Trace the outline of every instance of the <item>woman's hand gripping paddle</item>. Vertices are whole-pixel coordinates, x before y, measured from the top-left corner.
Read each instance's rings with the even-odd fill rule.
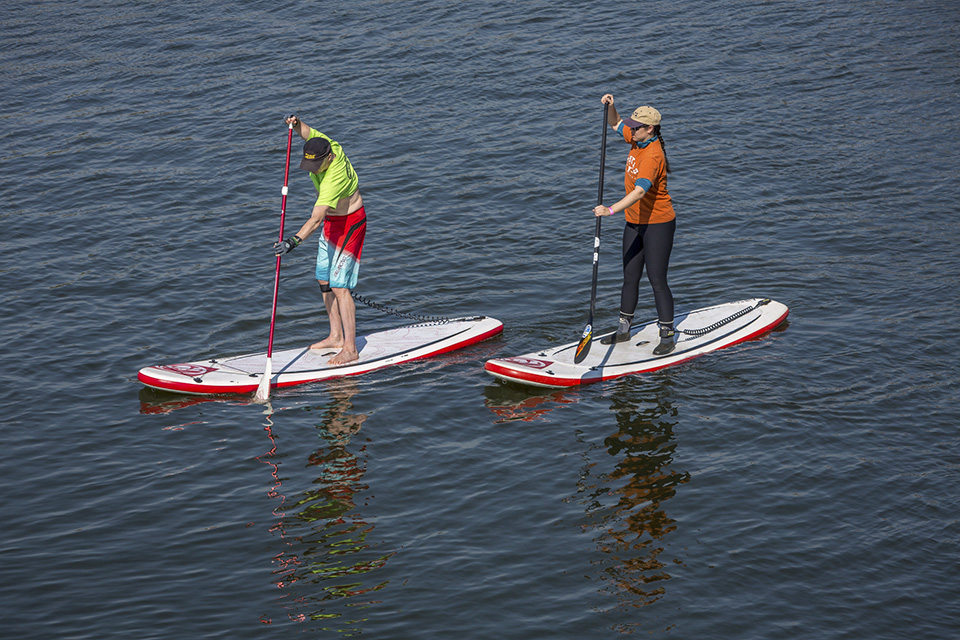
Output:
[[[591,298],[588,320],[576,349],[573,362],[578,364],[584,360],[588,354],[591,347],[598,275],[598,266],[601,226],[601,217],[597,216],[595,230],[593,261],[593,270]],[[608,105],[603,103],[603,122],[598,191],[598,205],[602,205],[603,197],[603,190],[606,140],[607,134],[607,119]]]
[[[255,395],[255,401],[264,402],[269,398],[272,369],[271,363],[278,295],[281,255],[276,255],[276,266],[268,347],[264,372]],[[280,220],[279,241],[282,242],[284,238],[284,223],[286,202],[288,190],[288,181],[293,130],[293,124],[289,122],[284,182],[282,193],[282,199]]]

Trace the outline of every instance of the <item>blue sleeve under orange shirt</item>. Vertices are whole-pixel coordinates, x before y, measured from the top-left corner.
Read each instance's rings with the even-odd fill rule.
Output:
[[[668,222],[676,218],[667,186],[666,160],[658,138],[654,138],[642,143],[635,143],[632,138],[632,130],[620,122],[615,130],[632,146],[626,163],[624,184],[627,195],[639,186],[646,191],[643,197],[624,211],[626,221],[638,224],[654,224]]]

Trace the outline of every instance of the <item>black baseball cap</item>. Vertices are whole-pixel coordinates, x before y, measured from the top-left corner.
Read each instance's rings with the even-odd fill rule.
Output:
[[[303,147],[303,157],[300,165],[300,169],[312,172],[318,170],[331,151],[330,141],[323,137],[317,136],[306,141]]]

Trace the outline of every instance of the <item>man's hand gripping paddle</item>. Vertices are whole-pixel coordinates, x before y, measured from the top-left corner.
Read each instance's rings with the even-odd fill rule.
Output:
[[[276,257],[276,267],[268,347],[264,372],[255,395],[255,401],[264,402],[268,400],[270,391],[270,384],[272,376],[272,367],[271,363],[278,295],[281,256],[279,253]],[[289,122],[286,162],[282,195],[280,222],[279,241],[283,241],[285,211],[288,189],[288,181],[293,130],[293,124]]]
[[[601,226],[601,216],[596,216],[593,261],[593,270],[591,298],[588,320],[576,349],[574,362],[578,364],[584,360],[589,352],[592,340],[594,315],[598,275],[598,266]],[[603,122],[598,191],[598,206],[603,204],[603,190],[606,140],[607,134],[607,119],[608,105],[603,103]]]

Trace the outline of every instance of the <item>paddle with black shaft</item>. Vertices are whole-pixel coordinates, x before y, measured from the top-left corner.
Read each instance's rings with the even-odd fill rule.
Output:
[[[260,381],[255,397],[256,401],[266,401],[269,397],[272,374],[272,367],[271,363],[278,295],[281,255],[277,254],[276,259],[276,266],[269,337],[264,373]],[[284,241],[284,227],[285,211],[288,189],[288,182],[290,163],[293,128],[292,121],[288,128],[288,139],[281,209],[279,237],[279,242]]]
[[[593,269],[591,299],[588,320],[576,349],[573,362],[578,364],[584,360],[589,352],[592,340],[594,315],[598,275],[598,266],[601,226],[601,216],[596,216],[593,261]],[[607,122],[608,104],[603,103],[603,122],[598,191],[598,205],[602,205],[603,199],[604,167],[605,163],[605,150],[607,134]]]

